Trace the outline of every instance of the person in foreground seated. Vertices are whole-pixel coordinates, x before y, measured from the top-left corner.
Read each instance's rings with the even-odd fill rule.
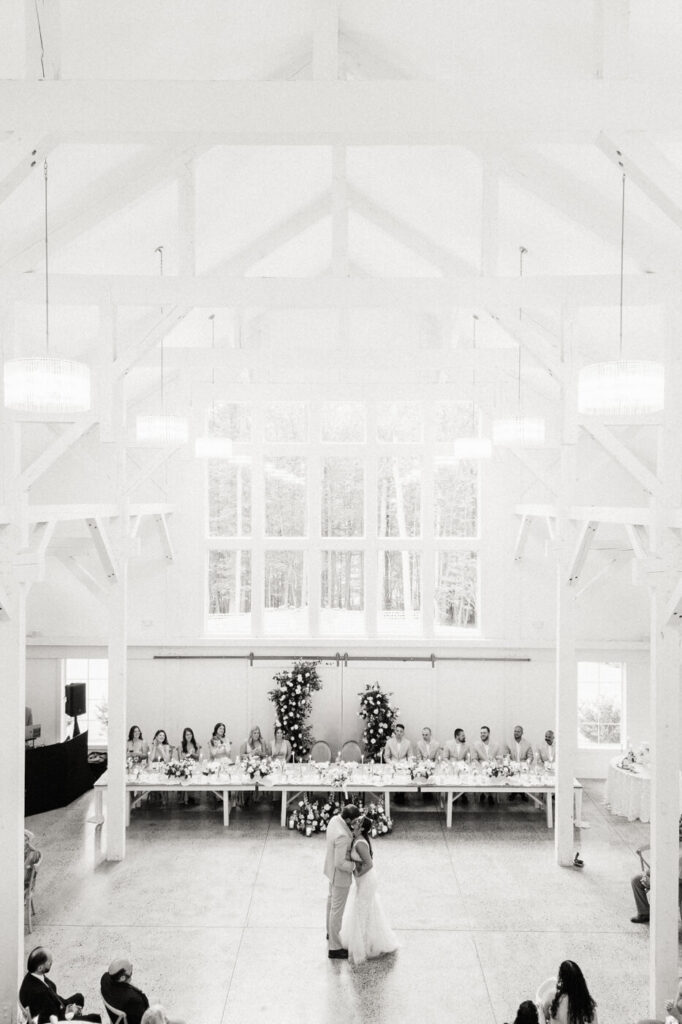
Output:
[[[560,963],[555,991],[545,1001],[542,1007],[545,1019],[550,1024],[599,1024],[596,1009],[597,1004],[591,996],[581,969],[574,961],[566,960]]]
[[[394,727],[394,733],[389,738],[384,749],[384,760],[387,762],[395,762],[404,761],[412,755],[411,742],[405,738],[405,728],[403,723],[396,723]]]
[[[126,1014],[128,1024],[140,1024],[144,1013],[149,1007],[148,997],[139,989],[130,983],[133,972],[133,965],[127,958],[121,957],[113,960],[101,979],[100,985],[102,997],[106,1004],[119,1011]]]
[[[672,1018],[682,1024],[682,978],[678,983],[675,1000],[670,1000],[666,1002],[665,1007],[667,1016]],[[652,1019],[641,1019],[636,1024],[664,1024],[663,1021]]]
[[[149,755],[149,759],[151,763],[162,762],[168,762],[171,757],[171,749],[167,737],[166,731],[160,728],[154,735],[151,745]]]
[[[480,740],[475,743],[471,758],[481,762],[490,762],[502,757],[503,753],[502,747],[496,743],[490,741],[490,727],[483,725],[480,730]],[[487,801],[490,806],[495,802],[492,793],[487,793]],[[481,802],[485,802],[486,798],[486,794],[481,794]]]
[[[256,725],[250,731],[247,741],[242,746],[240,753],[249,756],[256,755],[262,757],[269,756],[270,752],[268,745],[262,736],[260,727]]]
[[[73,1011],[76,1019],[95,1022],[102,1021],[99,1014],[83,1014],[84,1000],[82,993],[76,993],[66,998],[59,995],[53,982],[47,977],[52,965],[52,956],[44,947],[38,946],[29,953],[27,961],[27,973],[22,981],[19,993],[19,1003],[29,1012],[32,1022],[35,1018],[38,1024],[49,1024],[50,1018],[63,1019],[66,1012]]]
[[[226,736],[226,727],[224,723],[218,722],[214,727],[212,735],[208,745],[210,759],[229,760],[232,743]]]
[[[552,764],[556,762],[556,751],[554,731],[550,729],[545,732],[544,739],[544,743],[538,748],[538,752],[540,759],[543,764]]]
[[[128,739],[126,747],[127,756],[132,758],[136,761],[141,761],[147,758],[149,751],[149,746],[143,739],[141,730],[138,725],[133,725],[129,731]]]
[[[432,739],[432,732],[429,726],[422,729],[422,738],[418,741],[417,746],[416,755],[419,760],[435,760],[439,753],[441,748],[440,742]]]
[[[648,923],[650,918],[650,909],[648,897],[651,884],[651,875],[650,868],[648,865],[644,872],[640,872],[631,878],[631,885],[638,914],[631,918],[632,923]],[[682,915],[682,852],[680,852],[678,862],[678,873],[679,877],[678,890],[678,901],[680,909]],[[641,854],[650,848],[649,843],[638,848],[636,852]],[[682,815],[680,821],[680,829],[682,833]]]

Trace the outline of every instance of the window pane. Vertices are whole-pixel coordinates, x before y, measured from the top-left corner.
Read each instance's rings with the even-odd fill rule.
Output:
[[[420,557],[418,552],[395,551],[379,551],[379,581],[381,589],[380,610],[380,625],[383,632],[414,633],[419,631],[421,598]]]
[[[382,537],[414,537],[420,535],[421,470],[419,460],[415,458],[380,458],[378,462],[378,535]]]
[[[364,570],[363,551],[322,551],[321,556],[321,612],[320,621],[322,630],[329,633],[361,633],[364,629]]]
[[[323,461],[322,485],[321,528],[322,536],[362,536],[364,529],[364,474],[363,465],[360,460],[348,458],[328,458]]]
[[[306,532],[306,468],[304,459],[296,457],[268,458],[265,463],[265,532],[267,536],[281,536],[285,537],[304,536]]]
[[[608,663],[582,662],[578,665],[578,743],[581,748],[587,748],[599,746],[620,746],[622,741],[622,727],[624,680],[624,666],[620,663]]]
[[[249,535],[251,531],[251,467],[222,459],[210,459],[208,463],[209,513],[209,536],[239,537]]]
[[[276,402],[268,405],[265,410],[265,440],[271,442],[301,442],[307,440],[307,411],[305,402]]]
[[[225,550],[210,550],[209,555],[209,615],[213,616],[242,618],[246,626],[250,625],[251,597],[251,552],[244,550],[229,551]]]
[[[208,431],[210,436],[229,437],[233,442],[242,443],[251,441],[251,407],[244,403],[230,403],[217,401],[209,407],[208,422]]]
[[[80,720],[81,731],[88,730],[88,745],[106,746],[108,735],[108,659],[66,659],[65,683],[86,682],[86,721]]]
[[[436,417],[436,441],[441,442],[449,442],[463,436],[477,436],[479,419],[478,410],[471,402],[438,402],[435,407]]]
[[[308,619],[307,610],[308,606],[307,579],[304,551],[266,551],[264,558],[264,580],[265,624],[267,631],[281,634],[293,631],[301,632],[306,628]]]
[[[422,412],[421,405],[416,402],[402,401],[404,402],[380,402],[377,406],[377,439],[381,442],[403,443],[408,442],[420,442],[422,438]]]
[[[450,463],[440,463],[435,466],[434,497],[434,527],[436,536],[447,537],[472,537],[477,535],[477,467],[474,461],[457,461]]]
[[[363,403],[357,402],[328,402],[323,404],[321,416],[321,437],[323,442],[334,442],[361,443],[365,441],[365,407]]]
[[[435,597],[437,615],[436,626],[448,628],[455,627],[475,627],[477,623],[477,556],[475,552],[463,551],[444,551],[437,554],[437,572]]]

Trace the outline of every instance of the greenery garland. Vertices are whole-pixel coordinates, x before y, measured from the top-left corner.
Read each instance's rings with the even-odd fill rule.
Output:
[[[390,700],[392,693],[384,693],[379,683],[366,684],[364,691],[360,693],[360,710],[357,714],[366,721],[362,737],[365,749],[365,755],[369,761],[381,762],[385,745],[392,732],[399,710],[397,706],[391,705]]]
[[[276,707],[276,726],[281,726],[292,747],[292,752],[295,758],[302,758],[309,753],[313,742],[311,726],[306,723],[312,709],[312,693],[321,689],[322,685],[317,669],[316,661],[295,661],[291,670],[283,670],[273,677],[276,686],[267,694]]]

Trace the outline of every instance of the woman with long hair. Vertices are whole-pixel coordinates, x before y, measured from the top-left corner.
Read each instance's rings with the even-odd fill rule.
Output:
[[[548,1007],[548,1013],[550,1024],[598,1024],[595,1000],[591,996],[581,969],[573,960],[565,960],[560,964],[554,996]]]
[[[232,743],[226,736],[226,728],[225,723],[219,722],[214,726],[212,735],[209,744],[209,755],[210,759],[229,760]]]
[[[150,762],[167,762],[170,760],[171,750],[165,729],[158,729],[154,735],[150,750]]]
[[[260,728],[257,724],[251,730],[244,746],[243,751],[247,756],[258,755],[262,757],[269,756],[270,752],[268,745],[262,736]]]
[[[380,901],[371,840],[372,822],[368,816],[362,815],[353,821],[352,826],[354,837],[351,849],[351,860],[355,863],[354,874],[355,883],[351,891],[344,911],[341,932],[341,940],[354,964],[359,964],[370,958],[375,958],[398,949],[398,942],[385,917]]]
[[[189,727],[185,727],[183,731],[180,752],[181,757],[199,761],[201,754],[201,749],[197,744],[193,730]]]
[[[283,729],[281,725],[276,724],[274,730],[274,737],[271,752],[273,758],[277,758],[285,762],[289,761],[292,756],[292,750],[290,742],[285,738]]]
[[[148,744],[144,741],[140,727],[136,725],[132,725],[129,731],[126,748],[127,756],[132,758],[136,762],[140,762],[147,758],[149,751]]]

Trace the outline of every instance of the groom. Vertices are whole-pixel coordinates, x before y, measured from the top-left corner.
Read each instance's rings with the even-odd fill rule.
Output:
[[[344,910],[351,884],[353,872],[353,863],[350,857],[353,835],[350,824],[361,815],[359,808],[351,803],[344,807],[341,813],[336,815],[330,820],[326,834],[326,852],[324,872],[329,881],[329,890],[326,914],[327,925],[328,955],[330,959],[348,959],[348,951],[341,945],[340,932]]]

